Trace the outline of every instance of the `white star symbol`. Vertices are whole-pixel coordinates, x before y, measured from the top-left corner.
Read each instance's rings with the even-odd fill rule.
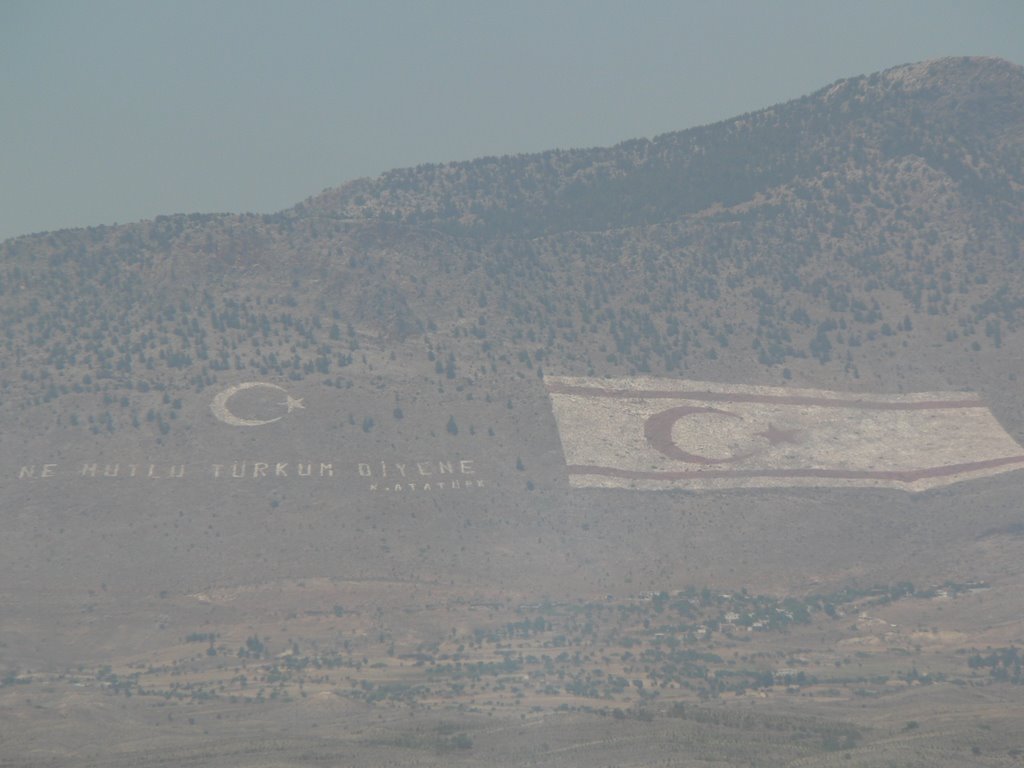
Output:
[[[286,401],[279,404],[287,406],[287,412],[290,413],[297,409],[305,409],[303,402],[303,398],[295,398],[289,395],[286,395]]]

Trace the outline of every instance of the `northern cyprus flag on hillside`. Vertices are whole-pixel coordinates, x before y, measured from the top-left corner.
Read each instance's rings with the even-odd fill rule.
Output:
[[[1024,468],[1024,449],[1007,433],[977,395],[960,392],[928,392],[894,395],[870,395],[806,389],[732,385],[652,378],[600,379],[549,377],[545,381],[555,415],[572,486],[666,490],[809,486],[884,487],[915,491]]]

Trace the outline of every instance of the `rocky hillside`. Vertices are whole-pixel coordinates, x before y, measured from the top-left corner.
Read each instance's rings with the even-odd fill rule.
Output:
[[[276,215],[169,216],[131,225],[45,233],[7,241],[0,248],[0,327],[5,337],[0,369],[2,408],[16,412],[88,394],[76,423],[100,431],[126,426],[157,432],[170,430],[175,392],[251,375],[343,386],[370,376],[375,353],[389,356],[383,370],[488,393],[500,382],[551,372],[589,375],[649,373],[723,380],[793,381],[856,389],[969,385],[980,367],[1014,378],[1017,369],[1000,350],[1016,345],[1024,306],[1024,70],[1002,60],[945,58],[838,82],[811,95],[721,123],[600,149],[564,151],[404,169],[334,188]]]

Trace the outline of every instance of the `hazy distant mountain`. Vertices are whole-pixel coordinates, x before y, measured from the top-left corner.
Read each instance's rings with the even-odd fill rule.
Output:
[[[946,383],[963,384],[959,376],[1016,335],[1020,323],[1024,180],[1024,70],[1001,60],[965,58],[924,62],[835,83],[809,96],[717,124],[599,149],[550,152],[392,171],[376,179],[354,181],[276,215],[171,216],[131,225],[64,231],[21,238],[2,244],[2,323],[8,342],[5,402],[49,401],[102,380],[137,389],[138,383],[206,385],[242,365],[279,376],[334,376],[355,345],[423,344],[445,350],[440,379],[451,373],[472,380],[536,365],[562,373],[659,373],[779,380],[783,375],[857,387],[857,378],[870,373],[873,386],[921,385],[943,367]],[[276,334],[289,329],[303,342],[284,351]]]

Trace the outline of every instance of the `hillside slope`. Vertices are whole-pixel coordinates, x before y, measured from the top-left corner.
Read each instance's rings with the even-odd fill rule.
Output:
[[[1024,72],[998,59],[944,59],[839,82],[807,97],[721,123],[603,149],[562,151],[401,170],[344,185],[276,215],[171,216],[137,224],[42,234],[5,242],[0,253],[1,321],[8,342],[2,375],[4,408],[48,403],[72,393],[207,386],[242,369],[293,379],[365,371],[355,349],[411,347],[444,382],[453,373],[468,384],[535,368],[578,374],[662,373],[720,379],[800,380],[841,387],[880,386],[967,385],[966,377],[1015,339],[1020,323],[1024,180]]]

